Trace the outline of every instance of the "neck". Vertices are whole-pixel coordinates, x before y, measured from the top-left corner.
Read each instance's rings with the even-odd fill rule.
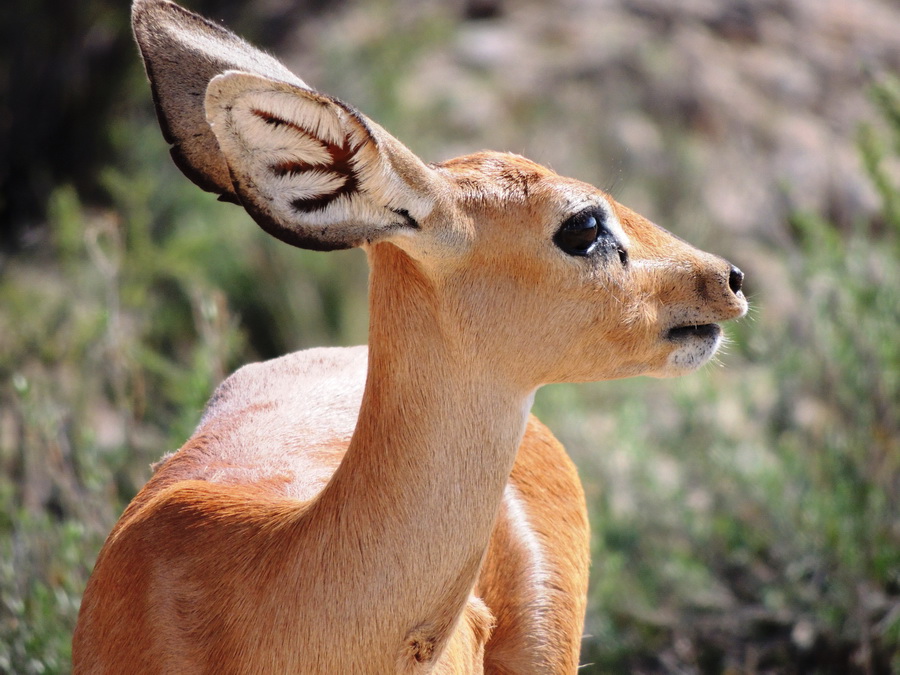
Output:
[[[407,630],[420,623],[432,623],[437,633],[451,628],[469,596],[488,544],[496,515],[524,430],[533,394],[492,381],[491,374],[478,367],[478,360],[459,353],[458,343],[441,324],[434,294],[404,253],[389,245],[377,245],[371,252],[371,322],[368,378],[357,426],[345,458],[316,506],[332,515],[324,520],[337,524],[331,536],[346,537],[347,567],[360,567],[346,572],[366,587],[354,589],[363,597],[373,594]]]

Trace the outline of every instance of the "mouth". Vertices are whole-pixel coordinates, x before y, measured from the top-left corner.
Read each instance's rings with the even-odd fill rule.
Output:
[[[721,329],[719,325],[714,323],[677,326],[666,331],[665,336],[666,339],[673,342],[680,342],[695,338],[700,339],[716,339],[721,333]]]

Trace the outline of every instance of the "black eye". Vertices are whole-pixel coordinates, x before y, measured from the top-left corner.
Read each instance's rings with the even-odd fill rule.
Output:
[[[567,254],[575,256],[587,256],[594,250],[600,231],[603,218],[602,212],[590,210],[582,212],[571,217],[564,222],[554,237],[555,244]]]
[[[564,222],[554,237],[555,244],[568,255],[585,257],[593,254],[600,249],[606,253],[616,252],[623,267],[628,265],[628,253],[617,238],[606,225],[606,213],[601,209],[594,209],[586,210],[572,216]]]

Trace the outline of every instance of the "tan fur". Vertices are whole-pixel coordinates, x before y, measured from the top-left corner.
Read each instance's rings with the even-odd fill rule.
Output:
[[[86,590],[73,643],[75,673],[573,673],[577,667],[586,598],[589,554],[585,499],[575,469],[558,440],[528,412],[536,388],[545,383],[688,373],[713,356],[719,333],[680,328],[734,319],[746,312],[739,272],[717,257],[698,251],[594,189],[517,156],[486,152],[428,167],[382,129],[345,104],[311,91],[235,38],[164,0],[137,0],[134,20],[165,130],[172,116],[199,125],[196,107],[205,101],[208,130],[171,138],[181,156],[191,158],[187,173],[211,171],[197,183],[241,201],[264,228],[291,243],[320,249],[363,244],[371,267],[369,348],[309,350],[241,369],[217,389],[192,439],[163,461],[109,534]],[[587,209],[602,219],[611,248],[586,256],[567,254],[553,240],[562,223]],[[208,82],[205,99],[179,85],[178,68],[193,88]]]

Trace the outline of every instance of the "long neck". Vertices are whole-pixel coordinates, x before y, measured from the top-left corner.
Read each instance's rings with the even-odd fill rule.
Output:
[[[506,482],[522,438],[532,393],[502,386],[478,366],[478,359],[462,353],[452,327],[443,326],[435,294],[407,257],[391,245],[378,245],[369,253],[372,269],[369,371],[358,424],[343,462],[317,504],[320,514],[328,513],[332,539],[337,536],[346,559],[339,561],[344,573],[359,582],[355,591],[364,597],[374,594],[389,608],[397,630],[410,629],[418,622],[431,623],[438,632],[451,626],[466,602],[484,556]]]

